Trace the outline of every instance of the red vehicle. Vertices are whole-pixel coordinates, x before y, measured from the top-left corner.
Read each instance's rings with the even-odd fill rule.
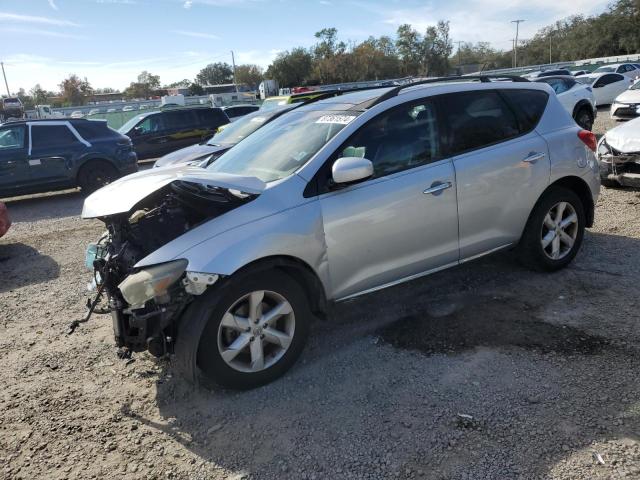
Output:
[[[11,225],[11,223],[6,205],[0,201],[0,238],[7,232]]]

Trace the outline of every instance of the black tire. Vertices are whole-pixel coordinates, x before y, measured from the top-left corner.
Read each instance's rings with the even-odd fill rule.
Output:
[[[210,290],[195,300],[184,313],[181,320],[174,352],[174,361],[176,368],[190,380],[196,383],[203,378],[205,386],[217,386],[242,390],[254,388],[273,381],[284,374],[298,359],[306,343],[309,333],[310,321],[312,317],[304,291],[298,283],[289,276],[279,270],[248,270],[228,279],[221,285]],[[218,331],[224,315],[242,296],[257,290],[267,290],[278,294],[286,299],[292,307],[295,320],[295,327],[291,342],[284,354],[276,363],[258,372],[243,372],[233,368],[223,359],[218,346]]]
[[[538,271],[555,271],[565,267],[572,261],[580,248],[584,235],[586,220],[583,204],[577,194],[570,190],[559,186],[551,186],[538,201],[530,215],[518,247],[518,258],[525,266]],[[541,242],[543,231],[545,227],[545,218],[552,208],[561,202],[565,202],[571,205],[577,217],[577,229],[575,238],[572,246],[562,258],[555,259],[550,257],[545,251]]]
[[[82,166],[78,174],[78,184],[83,192],[90,193],[116,180],[119,176],[118,170],[113,165],[106,161],[102,160],[91,160]]]
[[[589,108],[585,107],[581,107],[576,113],[575,118],[576,123],[583,129],[591,131],[593,127],[594,119],[593,113],[591,112]]]

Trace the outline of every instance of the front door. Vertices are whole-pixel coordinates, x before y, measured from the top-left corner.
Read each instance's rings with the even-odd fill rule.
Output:
[[[28,163],[27,160],[27,143],[26,126],[23,124],[19,125],[8,125],[0,128],[0,197],[4,196],[8,196],[26,186],[30,183]]]
[[[169,140],[165,126],[163,113],[148,115],[133,128],[131,132],[131,139],[139,159],[153,158],[161,156],[170,151],[168,146]]]
[[[332,157],[328,165],[341,156],[359,156],[369,159],[374,165],[374,176],[364,182],[338,189],[332,189],[320,195],[333,297],[338,299],[386,286],[458,262],[458,231],[455,176],[452,162],[442,158],[434,105],[426,99],[394,108],[372,119],[352,136]]]

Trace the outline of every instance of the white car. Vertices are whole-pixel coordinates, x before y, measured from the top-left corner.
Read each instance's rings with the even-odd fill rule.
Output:
[[[126,107],[125,105],[122,109],[123,112],[128,112],[133,111],[137,109],[136,106],[128,105]]]
[[[634,118],[640,115],[640,80],[638,80],[628,89],[615,98],[614,102],[612,103],[610,113],[612,118],[617,119],[625,119]]]
[[[606,65],[600,67],[596,69],[593,73],[618,73],[626,76],[632,79],[640,78],[640,64],[630,63],[622,63],[618,64],[614,64]]]
[[[574,119],[578,125],[587,130],[591,130],[597,113],[596,103],[593,91],[591,87],[579,82],[572,76],[564,75],[558,76],[540,77],[535,80],[536,82],[547,83],[553,88],[560,103]]]
[[[607,131],[605,135],[600,139],[597,149],[601,179],[601,184],[606,187],[616,187],[625,186],[639,188],[640,184],[640,119],[639,117]]]
[[[84,113],[81,111],[73,111],[70,116],[72,118],[82,118],[84,117]]]
[[[576,76],[576,80],[588,86],[592,87],[597,106],[608,105],[612,104],[617,96],[628,89],[634,81],[630,78],[618,73],[595,73],[588,75]]]

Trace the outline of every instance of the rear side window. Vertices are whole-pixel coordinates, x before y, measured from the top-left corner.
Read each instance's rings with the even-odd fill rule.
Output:
[[[31,131],[32,139],[31,143],[33,149],[42,148],[46,148],[66,146],[72,146],[78,144],[78,140],[66,125],[31,125]]]
[[[606,74],[608,75],[604,75],[597,80],[594,85],[594,88],[602,87],[621,80],[623,79],[622,75],[618,74]]]
[[[201,109],[195,111],[198,119],[198,125],[210,128],[216,128],[221,125],[229,123],[228,118],[222,110],[218,109]]]
[[[180,111],[169,112],[165,114],[165,124],[166,128],[171,130],[180,129],[196,126],[198,123],[194,112],[190,110]]]
[[[505,103],[496,91],[476,91],[444,95],[442,99],[444,121],[449,130],[448,141],[448,147],[449,153],[454,155],[463,152],[488,146],[520,135],[520,130],[516,116],[509,106]]]
[[[516,89],[506,89],[500,92],[504,96],[511,106],[518,118],[520,130],[522,134],[526,133],[534,129],[537,125],[541,117],[545,110],[548,100],[548,93],[538,90]]]
[[[88,122],[77,123],[73,126],[83,138],[88,140],[91,139],[110,137],[116,133],[107,126],[106,122],[98,121],[90,121]]]

